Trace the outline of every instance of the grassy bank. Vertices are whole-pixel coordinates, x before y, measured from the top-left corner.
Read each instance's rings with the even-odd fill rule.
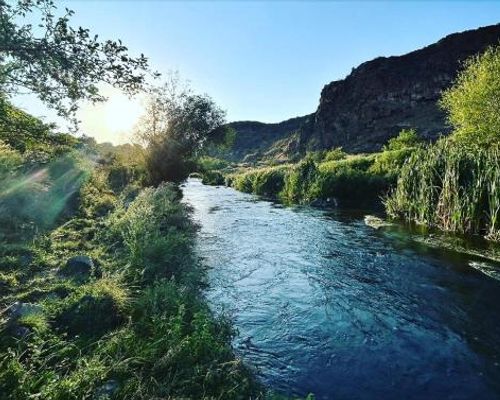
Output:
[[[193,251],[195,229],[189,217],[189,210],[181,203],[179,190],[171,184],[139,190],[136,184],[112,190],[109,182],[115,182],[108,166],[99,166],[87,177],[76,192],[71,215],[60,215],[42,230],[29,236],[21,232],[2,242],[0,269],[1,304],[0,347],[0,399],[72,399],[231,398],[250,398],[257,395],[251,375],[234,356],[229,344],[233,332],[225,320],[214,318],[201,298],[199,291],[203,281],[203,272]]]
[[[382,152],[370,154],[349,155],[338,149],[328,151],[309,153],[299,163],[246,169],[227,174],[226,183],[238,190],[278,199],[286,203],[297,204],[324,204],[333,203],[345,206],[369,206],[381,204],[381,198],[395,183],[400,170],[408,157],[421,145],[415,140],[413,131],[410,142],[405,132],[386,146]]]

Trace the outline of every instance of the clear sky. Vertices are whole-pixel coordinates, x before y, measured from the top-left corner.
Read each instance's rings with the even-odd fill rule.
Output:
[[[500,2],[469,1],[465,2],[404,1],[374,2],[252,1],[184,2],[164,1],[116,1],[58,1],[58,5],[67,6],[75,11],[74,23],[87,27],[104,38],[120,38],[129,48],[132,53],[143,53],[148,56],[153,67],[159,71],[178,70],[183,77],[190,80],[194,90],[208,93],[227,112],[228,120],[258,120],[266,122],[275,122],[312,112],[316,109],[321,89],[327,82],[343,78],[357,65],[378,56],[400,55],[432,43],[448,34],[500,22]],[[137,103],[127,103],[125,99],[112,93],[110,104],[95,108],[85,107],[80,115],[84,128],[101,140],[124,141],[119,132],[126,131],[138,115]],[[23,104],[37,115],[45,114],[31,100]]]

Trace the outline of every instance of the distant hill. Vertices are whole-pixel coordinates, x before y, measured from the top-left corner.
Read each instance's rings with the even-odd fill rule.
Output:
[[[263,157],[283,140],[289,138],[296,133],[294,142],[298,145],[299,141],[299,133],[304,125],[308,117],[312,118],[313,114],[308,116],[292,118],[288,120],[278,123],[265,123],[253,121],[243,121],[233,122],[228,125],[236,131],[235,141],[231,150],[228,154],[229,159],[254,161]],[[292,150],[297,151],[298,147]]]
[[[449,132],[443,113],[436,104],[442,91],[450,86],[461,67],[461,63],[469,57],[485,50],[487,46],[500,44],[500,24],[452,34],[431,45],[401,56],[380,57],[362,64],[353,70],[346,78],[327,84],[322,90],[319,105],[315,113],[273,124],[250,121],[234,122],[230,124],[237,132],[235,143],[229,157],[238,160],[256,160],[279,154],[281,158],[305,149],[322,149],[340,146],[351,152],[370,152],[379,150],[384,143],[404,128],[413,128],[430,141]]]

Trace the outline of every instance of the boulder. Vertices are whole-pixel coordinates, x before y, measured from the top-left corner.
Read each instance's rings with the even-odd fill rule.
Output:
[[[86,255],[79,255],[71,258],[67,261],[64,267],[59,270],[59,274],[64,277],[74,279],[80,281],[85,281],[93,277],[100,278],[102,275],[100,268],[94,264],[93,259]]]
[[[23,317],[31,314],[35,314],[42,313],[43,309],[40,305],[31,303],[25,303],[17,301],[10,306],[8,310],[8,314],[10,319],[15,320],[21,317]]]
[[[371,215],[367,215],[364,217],[364,221],[367,226],[369,226],[374,229],[379,229],[384,227],[393,226],[394,224],[375,216]]]
[[[97,388],[94,394],[93,398],[96,400],[110,399],[116,392],[119,388],[119,383],[115,380],[111,379],[111,380],[106,381],[103,385]]]
[[[43,308],[40,305],[31,303],[25,303],[17,301],[10,306],[7,310],[7,317],[8,317],[6,326],[9,333],[13,336],[19,338],[23,338],[29,335],[31,332],[30,328],[19,323],[19,319],[26,316],[36,314],[40,314],[43,312]]]

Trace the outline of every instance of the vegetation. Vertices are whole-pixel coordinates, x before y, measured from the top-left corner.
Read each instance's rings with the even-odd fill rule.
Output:
[[[491,240],[500,241],[500,154],[499,150],[500,134],[498,99],[500,95],[500,47],[495,47],[467,61],[455,84],[444,93],[441,103],[455,132],[448,138],[439,140],[436,144],[424,144],[414,130],[404,130],[396,137],[389,140],[380,153],[354,156],[347,155],[339,149],[309,153],[297,164],[280,167],[256,168],[229,175],[227,181],[238,190],[275,197],[289,203],[317,203],[334,199],[345,205],[371,204],[393,188],[392,193],[384,200],[388,216],[463,234],[480,234]]]
[[[228,175],[227,183],[241,191],[277,198],[288,203],[313,203],[336,202],[348,206],[371,205],[379,203],[381,196],[385,193],[395,184],[397,175],[405,162],[420,145],[420,140],[416,132],[403,130],[398,137],[390,140],[381,153],[362,155],[348,155],[338,148],[326,151],[308,153],[305,158],[296,164],[288,164],[279,166],[256,168]]]
[[[264,196],[271,197],[279,196],[284,186],[285,177],[290,166],[288,165],[284,165],[280,166],[268,167],[252,169],[239,173],[228,176],[227,183],[238,190],[249,193],[253,193]]]
[[[498,145],[486,148],[477,146],[467,146],[444,139],[436,144],[420,150],[416,152],[402,171],[396,189],[386,201],[386,208],[389,215],[429,226],[434,226],[444,230],[469,234],[482,234],[493,240],[500,240],[500,150]]]
[[[156,185],[165,180],[179,182],[186,179],[188,175],[196,169],[195,159],[207,143],[220,143],[225,141],[228,133],[225,123],[225,112],[220,109],[209,96],[194,94],[186,85],[181,82],[177,76],[172,76],[164,85],[152,91],[146,108],[146,112],[137,127],[136,136],[146,148],[146,167],[149,173],[150,183]]]
[[[143,54],[138,57],[131,57],[126,46],[119,41],[101,41],[87,29],[82,27],[74,28],[70,24],[73,11],[66,9],[64,13],[59,13],[55,2],[51,0],[18,0],[14,2],[0,1],[0,91],[3,95],[12,96],[25,89],[38,95],[41,100],[65,117],[73,117],[79,100],[98,102],[106,99],[99,92],[98,84],[109,84],[120,88],[128,93],[135,93],[144,88],[148,64]]]
[[[0,179],[2,186],[0,193],[0,236],[3,240],[20,237],[31,237],[40,231],[50,228],[56,221],[74,208],[79,188],[87,178],[93,162],[82,154],[75,139],[69,135],[55,134],[41,122],[21,111],[4,101],[3,111],[7,111],[3,118],[5,125],[0,124]]]
[[[147,62],[144,56],[131,58],[120,41],[100,42],[84,28],[73,29],[69,24],[72,11],[57,18],[55,3],[49,0],[25,0],[12,3],[0,2],[0,230],[0,399],[80,399],[225,398],[238,399],[259,398],[261,393],[251,374],[234,356],[230,344],[233,333],[226,320],[213,316],[199,294],[204,281],[203,270],[193,250],[195,230],[176,184],[161,181],[182,179],[206,142],[224,139],[223,114],[208,97],[184,92],[179,96],[162,96],[165,92],[153,92],[152,114],[142,133],[147,146],[98,144],[89,137],[76,138],[55,132],[55,127],[44,123],[11,105],[8,98],[24,88],[34,93],[65,117],[73,117],[79,100],[102,101],[97,85],[106,82],[132,93],[144,87]],[[28,15],[39,25],[22,25],[23,18]],[[153,182],[157,187],[143,188]]]
[[[198,294],[204,277],[193,251],[194,228],[189,218],[189,210],[180,201],[180,191],[172,184],[163,184],[156,188],[148,188],[137,194],[133,188],[138,182],[132,182],[120,191],[111,189],[110,171],[117,165],[115,160],[98,164],[79,190],[79,204],[70,217],[54,222],[52,228],[30,240],[21,240],[20,235],[2,243],[1,254],[2,313],[0,327],[0,391],[2,398],[23,399],[34,397],[50,399],[121,398],[125,399],[176,398],[248,398],[257,395],[257,389],[248,371],[234,357],[228,342],[233,333],[226,321],[214,318]],[[71,269],[71,260],[83,254],[89,257],[94,266],[90,274]],[[19,156],[4,145],[5,161],[19,163]]]
[[[455,130],[451,136],[416,152],[401,172],[396,189],[386,200],[387,211],[390,216],[397,217],[420,224],[437,227],[444,230],[468,234],[480,234],[491,240],[500,241],[499,219],[500,215],[500,154],[499,150],[500,136],[498,121],[498,95],[500,91],[500,52],[498,47],[488,49],[485,53],[467,61],[465,70],[460,74],[455,85],[444,94],[441,103],[447,112],[449,120],[453,125]]]
[[[499,104],[500,88],[500,46],[488,48],[484,53],[471,58],[466,61],[464,70],[459,75],[454,85],[442,95],[441,105],[447,113],[449,122],[454,128],[454,137],[456,141],[486,145],[498,143],[500,138]]]

